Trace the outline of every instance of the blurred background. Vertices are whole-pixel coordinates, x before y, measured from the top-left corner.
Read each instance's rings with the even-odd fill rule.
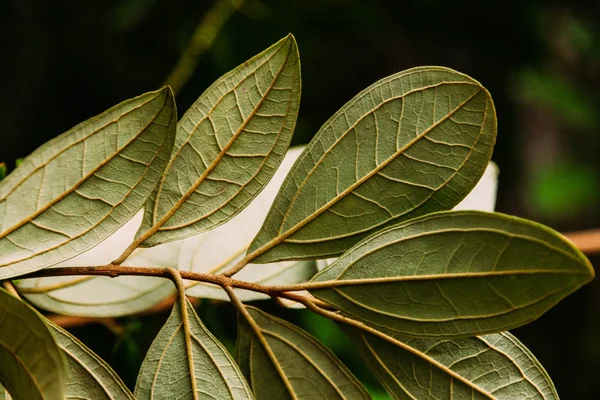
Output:
[[[384,76],[419,65],[440,65],[454,68],[477,79],[490,91],[496,104],[499,126],[497,143],[493,158],[501,168],[497,211],[534,219],[562,232],[600,227],[600,4],[586,1],[546,1],[416,0],[412,1],[316,0],[177,1],[165,0],[0,0],[0,48],[2,56],[0,82],[0,158],[11,170],[17,158],[24,157],[46,141],[119,102],[169,83],[176,89],[179,115],[218,77],[291,32],[296,36],[301,55],[303,86],[301,108],[293,144],[307,143],[320,127],[341,106],[361,90]],[[535,322],[514,332],[544,364],[563,399],[593,399],[600,389],[600,281],[596,281],[572,295]],[[71,329],[113,366],[131,387],[148,346],[168,315],[161,313]],[[306,312],[284,312],[266,303],[261,305],[306,327],[336,351],[380,398],[387,398],[335,326]],[[201,318],[231,348],[235,342],[235,315],[227,303],[199,304]],[[600,265],[600,256],[590,257],[595,266]]]

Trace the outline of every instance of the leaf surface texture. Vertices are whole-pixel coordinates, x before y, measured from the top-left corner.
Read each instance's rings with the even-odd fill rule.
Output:
[[[440,67],[420,67],[392,75],[377,82],[356,96],[323,125],[287,177],[261,230],[249,249],[258,263],[288,259],[323,258],[339,255],[370,233],[386,226],[433,212],[452,208],[468,194],[483,173],[491,155],[496,135],[495,110],[489,93],[476,81],[455,71]]]

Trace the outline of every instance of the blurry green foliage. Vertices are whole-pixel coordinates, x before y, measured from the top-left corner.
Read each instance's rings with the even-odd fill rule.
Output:
[[[578,87],[567,79],[553,72],[529,69],[521,72],[518,79],[518,86],[521,93],[527,100],[539,103],[555,112],[568,123],[577,127],[590,128],[597,126],[598,119],[597,114],[597,108],[593,101],[586,95],[582,89]]]
[[[585,210],[600,204],[600,194],[596,185],[599,179],[594,170],[585,164],[574,162],[561,162],[543,167],[533,178],[533,183],[530,187],[529,197],[531,201],[534,212],[543,217],[559,220],[567,220],[585,212]]]

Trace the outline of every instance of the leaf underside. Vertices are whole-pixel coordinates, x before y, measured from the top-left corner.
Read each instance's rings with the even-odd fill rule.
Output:
[[[153,342],[140,369],[135,390],[135,399],[200,398],[225,399],[253,399],[253,396],[239,369],[225,348],[206,328],[199,319],[192,306],[186,298],[186,304],[190,327],[190,336],[186,337],[179,301],[175,303],[171,315]],[[188,340],[192,350],[192,356],[188,355],[186,348]],[[191,356],[192,370],[188,361]]]
[[[357,329],[343,326],[344,332],[351,338],[369,367],[394,399],[450,398],[455,399],[534,399],[553,400],[558,398],[554,385],[541,365],[526,347],[512,335],[506,332],[452,340],[425,340],[403,337],[398,335],[394,337],[403,347]]]
[[[21,279],[16,284],[20,294],[38,307],[60,314],[97,318],[116,317],[135,314],[151,308],[173,294],[174,290],[172,283],[165,279],[145,276],[123,276],[116,278],[97,276],[60,276],[40,278]],[[119,256],[126,247],[131,243],[140,225],[143,209],[135,217],[124,225],[115,233],[91,250],[59,264],[60,267],[87,265],[106,265]],[[147,249],[137,249],[123,265],[157,267],[179,267],[173,261],[178,259],[177,252],[172,249],[159,246]]]
[[[587,258],[561,235],[541,225],[522,219],[501,214],[472,211],[438,212],[398,225],[377,233],[364,240],[314,277],[311,282],[333,282],[330,288],[310,290],[313,295],[337,308],[344,314],[368,323],[379,330],[426,338],[449,338],[502,331],[523,325],[535,319],[565,297],[593,278],[594,272]]]
[[[265,186],[279,165],[289,147],[298,112],[300,96],[300,66],[297,46],[294,37],[290,35],[220,78],[203,93],[184,115],[178,125],[173,156],[146,211],[144,222],[139,232],[139,236],[152,229],[157,231],[142,244],[147,247],[193,235],[208,230],[226,222],[242,210]]]
[[[256,252],[255,262],[261,263],[287,259],[322,258],[339,255],[370,233],[386,226],[436,211],[450,209],[469,193],[483,173],[491,155],[496,135],[495,110],[489,93],[476,81],[455,71],[440,67],[421,67],[398,73],[381,80],[357,95],[324,124],[286,178],[262,229],[250,247],[249,253]]]
[[[2,289],[0,289],[0,399],[4,390],[2,384],[11,393],[14,400],[63,400],[65,382],[63,361],[58,348],[51,334],[39,315],[31,308]]]
[[[130,219],[143,206],[163,171],[172,149],[176,125],[176,114],[173,96],[168,87],[124,102],[95,117],[88,120],[43,145],[23,161],[22,165],[0,183],[0,279],[5,279],[41,269],[73,257],[92,248],[113,233]]]
[[[237,349],[238,364],[250,384],[257,399],[369,399],[370,397],[360,383],[334,354],[306,332],[287,322],[252,307],[245,307],[258,326],[277,362],[280,371],[278,372],[263,346],[250,326],[240,315]]]
[[[65,399],[82,400],[134,400],[133,395],[111,367],[76,338],[66,331],[49,321],[45,321],[64,356],[66,370],[66,376]]]

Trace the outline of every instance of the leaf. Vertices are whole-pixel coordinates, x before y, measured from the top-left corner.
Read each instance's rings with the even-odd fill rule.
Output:
[[[37,313],[23,302],[0,288],[0,382],[12,396],[13,400],[34,400],[38,399],[51,400],[63,400],[65,383],[63,362],[58,348],[48,329]],[[0,385],[0,393],[4,392]]]
[[[0,385],[0,400],[12,400],[12,398],[8,392]]]
[[[251,241],[258,231],[284,179],[292,165],[302,151],[303,147],[290,148],[284,159],[271,180],[262,192],[251,202],[249,206],[228,222],[212,230],[180,241],[167,243],[156,248],[179,244],[177,260],[179,269],[187,269],[191,267],[191,271],[217,274],[226,271],[242,258]],[[250,264],[234,276],[240,280],[267,285],[280,285],[306,282],[317,272],[313,262],[278,262],[264,265]],[[200,282],[195,282],[185,291],[189,296],[210,298],[229,301],[227,294],[220,288]],[[235,291],[241,301],[249,301],[268,298],[268,296],[256,292],[235,289]]]
[[[396,335],[393,339],[398,345],[357,329],[343,326],[343,329],[353,341],[358,348],[362,357],[392,397],[396,399],[452,398],[487,399],[558,399],[558,395],[550,378],[542,366],[528,349],[512,335],[508,332],[451,340],[426,340],[406,338]]]
[[[123,264],[132,266],[169,267],[207,273],[219,273],[231,267],[244,253],[252,239],[258,231],[279,188],[288,171],[304,147],[290,148],[279,168],[265,189],[239,214],[231,220],[213,230],[181,240],[174,241],[148,248],[137,249]],[[23,279],[17,285],[20,293],[37,306],[56,313],[90,317],[115,317],[139,313],[162,301],[174,293],[172,283],[162,278],[136,276],[112,278],[95,276],[66,276],[62,277]],[[316,273],[314,262],[280,262],[266,265],[250,264],[236,275],[237,279],[264,284],[290,284],[307,281]],[[86,265],[106,265],[119,256],[133,240],[141,222],[143,210],[114,234],[89,251],[60,264],[60,267]],[[193,282],[187,291],[187,295],[229,301],[222,289],[199,282]],[[262,299],[267,297],[255,291],[235,290],[243,301]]]
[[[173,284],[166,279],[142,276],[124,276],[116,278],[97,276],[62,276],[44,278],[22,279],[16,284],[19,292],[35,305],[46,310],[61,314],[91,317],[117,317],[135,314],[146,310],[159,303],[174,293]],[[143,209],[115,233],[92,249],[74,258],[59,264],[60,267],[87,265],[106,265],[119,256],[134,239],[135,233],[140,226],[143,215]],[[175,267],[178,262],[178,251],[158,246],[150,249],[138,249],[128,258],[124,265],[143,267]]]
[[[90,400],[119,400],[123,399],[134,400],[133,395],[111,367],[76,338],[58,326],[47,320],[45,321],[63,354],[66,367],[66,392],[65,399]]]
[[[501,214],[472,211],[453,211],[437,213],[394,226],[371,236],[357,245],[313,278],[311,282],[333,287],[309,291],[316,297],[334,306],[345,314],[375,327],[379,330],[426,338],[446,338],[496,332],[521,326],[535,319],[562,299],[593,278],[594,272],[588,260],[576,247],[559,234],[537,223]]]
[[[288,259],[323,258],[339,255],[369,234],[386,226],[436,211],[450,209],[469,193],[483,173],[491,155],[496,135],[495,111],[489,93],[476,81],[450,69],[438,67],[419,67],[390,76],[377,82],[356,96],[324,124],[286,178],[263,227],[249,249],[255,262],[262,263]]]
[[[147,206],[144,222],[137,237],[147,247],[193,235],[213,228],[227,221],[237,214],[257,195],[270,179],[283,158],[290,142],[298,113],[300,94],[300,65],[296,42],[291,34],[274,45],[217,80],[192,106],[184,115],[178,125],[174,154],[159,184],[155,202]]]
[[[124,102],[95,117],[88,120],[42,146],[24,160],[23,164],[0,183],[0,279],[5,279],[41,269],[73,257],[94,247],[134,216],[146,201],[163,171],[172,148],[175,130],[176,112],[172,93],[168,87]]]
[[[6,164],[4,162],[0,162],[0,181],[4,179],[5,178],[7,169],[6,168]]]
[[[234,361],[220,342],[207,330],[198,317],[189,301],[186,299],[187,314],[185,319],[178,302],[174,305],[172,313],[150,347],[140,370],[135,390],[135,399],[199,398],[224,399],[253,399],[253,395]],[[189,321],[189,333],[185,327]],[[187,349],[190,345],[191,355]]]
[[[245,320],[240,317],[237,348],[238,363],[258,399],[315,399],[370,399],[369,395],[360,383],[334,354],[308,333],[289,323],[252,307],[246,307],[246,309],[259,328],[260,332],[267,344],[268,351]]]
[[[497,165],[493,162],[490,162],[487,167],[482,177],[473,189],[458,205],[454,207],[454,210],[476,210],[493,212],[495,208],[499,169]],[[316,266],[319,271],[330,265],[338,259],[336,258],[331,258],[327,259],[321,259],[316,261]]]

